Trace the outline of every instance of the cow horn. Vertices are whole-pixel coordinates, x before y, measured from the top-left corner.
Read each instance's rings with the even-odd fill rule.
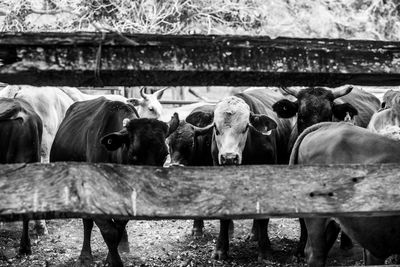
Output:
[[[193,127],[195,134],[196,135],[200,135],[204,134],[212,128],[214,127],[214,123],[212,123],[207,126],[203,127],[198,127],[192,124],[189,124]]]
[[[296,90],[292,88],[284,87],[280,87],[282,90],[288,94],[289,94],[297,98],[298,96],[299,91]]]
[[[353,88],[353,86],[347,86],[347,87],[339,89],[332,91],[334,98],[335,99],[339,97],[343,96],[351,92]]]
[[[146,87],[142,87],[140,90],[140,95],[141,95],[143,99],[147,100],[148,98],[147,94],[144,93],[144,91]]]
[[[161,98],[164,91],[170,87],[165,87],[153,93],[154,97],[155,95],[157,99],[160,99]]]

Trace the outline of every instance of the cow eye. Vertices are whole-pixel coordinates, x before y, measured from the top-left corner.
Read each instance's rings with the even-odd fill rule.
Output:
[[[216,135],[220,135],[220,133],[215,125],[214,126]]]
[[[243,131],[244,134],[248,129],[249,127],[249,125],[248,123]]]
[[[149,111],[153,112],[154,110],[154,108],[153,107],[149,107]]]

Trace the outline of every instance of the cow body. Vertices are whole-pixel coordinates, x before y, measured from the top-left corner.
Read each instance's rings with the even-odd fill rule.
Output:
[[[277,102],[273,105],[274,111],[281,117],[285,118],[296,117],[296,126],[292,131],[289,144],[289,150],[291,150],[298,136],[308,127],[321,122],[338,121],[348,121],[353,123],[362,127],[367,127],[372,115],[380,108],[380,100],[373,95],[363,90],[349,86],[347,87],[330,90],[318,87],[313,87],[302,89],[298,91],[293,89],[283,88],[284,91],[293,96],[296,97],[296,101],[291,101],[284,99]],[[297,252],[298,256],[303,256],[307,236],[304,221],[300,218],[301,229],[302,233]],[[352,242],[346,235],[342,235],[342,241],[341,248],[348,249],[352,247]]]
[[[0,163],[4,164],[9,163],[27,163],[40,162],[40,152],[41,140],[43,128],[41,119],[33,109],[31,105],[25,101],[20,99],[16,99],[0,98]],[[20,253],[25,254],[31,254],[31,248],[28,230],[29,220],[23,220],[23,228],[20,246]]]
[[[278,118],[272,110],[272,104],[283,98],[282,94],[271,90],[261,89],[251,89],[233,96],[227,97],[218,103],[214,110],[214,116],[212,124],[196,130],[196,134],[201,135],[207,135],[211,134],[212,138],[211,147],[211,153],[214,165],[264,164],[288,163],[288,142],[293,124],[292,120]],[[221,220],[220,225],[220,231],[213,257],[217,259],[224,259],[228,256],[229,242],[229,231],[231,220]],[[259,244],[259,259],[261,260],[267,256],[270,245],[267,232],[268,223],[268,219],[254,221],[257,231],[257,236]]]
[[[294,164],[351,164],[396,163],[400,162],[400,142],[371,132],[365,129],[346,123],[321,123],[308,128],[299,138],[293,150],[290,162]],[[352,238],[358,242],[368,251],[366,259],[366,264],[382,264],[389,255],[400,253],[400,226],[400,216],[392,216],[388,217],[347,217],[335,218],[335,221],[339,222],[341,229]],[[339,229],[332,218],[306,218],[306,222],[308,233],[308,239],[306,249],[307,259],[309,266],[321,266],[325,264],[328,252],[336,239]]]
[[[138,119],[138,115],[133,106],[117,101],[111,101],[102,97],[92,100],[74,103],[68,110],[65,118],[61,124],[54,141],[49,159],[53,162],[58,161],[75,161],[149,165],[162,166],[168,153],[165,141],[169,125],[154,119]],[[127,250],[127,238],[125,228],[127,221],[117,220],[108,220],[94,219],[98,226],[109,249],[108,263],[112,266],[123,266],[117,250],[121,238]],[[84,240],[79,262],[84,265],[92,264],[90,241],[91,230],[93,226],[93,221],[89,219],[84,219]],[[124,120],[129,122],[127,124],[123,123]]]
[[[215,105],[208,105],[196,106],[189,115],[185,114],[186,120],[181,120],[176,130],[171,134],[167,140],[171,161],[171,165],[198,166],[213,166],[213,161],[211,155],[211,133],[206,135],[196,136],[194,127],[204,127],[212,123]],[[200,219],[198,220],[194,220],[192,232],[192,235],[197,236],[203,236],[204,221]]]

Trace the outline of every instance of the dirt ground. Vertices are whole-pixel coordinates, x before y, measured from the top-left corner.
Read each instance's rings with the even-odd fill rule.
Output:
[[[298,221],[294,219],[271,219],[269,233],[273,249],[273,255],[262,263],[257,263],[257,242],[248,240],[252,223],[251,220],[235,220],[235,231],[231,242],[229,259],[225,261],[212,260],[211,256],[218,235],[219,221],[205,221],[204,237],[195,238],[191,235],[192,221],[186,220],[152,221],[129,221],[128,226],[128,231],[130,246],[130,253],[121,254],[125,266],[238,266],[305,266],[305,262],[298,262],[293,255],[299,236],[299,228]],[[70,219],[66,220],[54,220],[48,221],[49,236],[38,236],[34,234],[32,222],[31,229],[32,255],[26,256],[18,255],[19,240],[22,227],[21,222],[6,223],[0,223],[0,266],[72,266],[78,258],[83,240],[83,227],[80,219]],[[355,265],[362,265],[362,250],[358,246],[347,252],[340,250],[337,242],[330,254],[328,265],[334,266]],[[103,261],[106,257],[107,251],[105,244],[97,227],[94,227],[92,238],[92,247],[95,266],[103,266]]]

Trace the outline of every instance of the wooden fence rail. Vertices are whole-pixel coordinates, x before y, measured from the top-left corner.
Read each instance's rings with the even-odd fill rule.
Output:
[[[207,86],[211,85],[246,86],[276,86],[303,85],[337,86],[345,84],[366,85],[400,85],[400,42],[366,41],[359,40],[278,38],[243,36],[162,35],[102,33],[0,33],[0,81],[12,84],[88,86],[118,85],[123,86],[151,85],[156,86],[180,86],[187,85]]]
[[[297,217],[338,215],[343,216],[375,216],[400,215],[400,166],[396,164],[368,165],[304,166],[288,166],[270,165],[226,167],[184,167],[162,168],[139,166],[62,162],[45,164],[16,164],[0,165],[0,220],[6,221],[19,220],[25,217],[38,218],[113,217],[131,219],[150,219],[173,218],[177,219],[200,218],[212,219],[225,218]]]

